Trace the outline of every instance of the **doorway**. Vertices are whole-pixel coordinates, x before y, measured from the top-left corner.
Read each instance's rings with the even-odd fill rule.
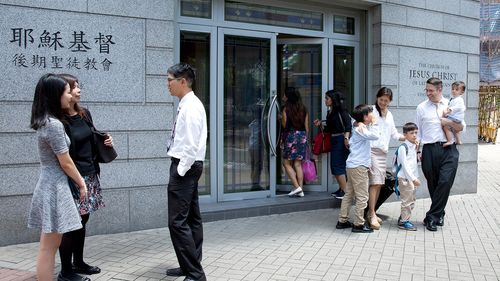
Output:
[[[344,87],[349,103],[356,102],[357,84],[354,83],[357,66],[357,45],[341,44],[326,38],[308,38],[274,33],[225,28],[203,28],[191,26],[181,31],[180,59],[193,65],[197,70],[198,77],[195,87],[195,92],[205,104],[209,122],[209,141],[204,176],[200,183],[200,195],[206,195],[201,200],[211,202],[218,202],[280,196],[289,192],[291,185],[282,167],[279,143],[280,131],[278,116],[281,106],[281,99],[286,87],[297,87],[310,115],[311,125],[308,138],[312,140],[318,129],[312,125],[313,119],[325,119],[327,109],[324,104],[324,94],[328,89],[340,86]],[[336,188],[336,183],[330,176],[328,161],[328,155],[312,156],[316,163],[318,174],[317,180],[305,185],[305,191],[329,191]]]

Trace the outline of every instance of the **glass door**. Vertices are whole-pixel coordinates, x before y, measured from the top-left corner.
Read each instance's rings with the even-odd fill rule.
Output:
[[[360,76],[359,65],[359,43],[350,41],[338,40],[330,40],[330,47],[331,59],[329,64],[331,68],[329,72],[332,77],[330,86],[340,91],[345,95],[346,107],[350,113],[356,105],[366,102],[365,97],[360,95],[360,89],[364,88],[364,76]]]
[[[276,164],[276,129],[277,101],[275,92],[276,86],[276,37],[275,33],[256,32],[218,28],[218,63],[217,126],[218,130],[217,139],[217,181],[219,201],[235,200],[266,197],[274,195],[276,182],[275,170]]]
[[[278,97],[282,98],[287,87],[294,87],[298,89],[303,102],[307,108],[310,120],[310,129],[308,137],[311,142],[318,130],[312,123],[314,119],[325,119],[322,117],[327,115],[323,100],[323,95],[326,91],[327,83],[326,68],[325,68],[327,57],[327,39],[299,39],[278,39],[278,50]],[[318,156],[310,155],[316,164],[318,173],[318,179],[312,183],[304,184],[305,190],[310,191],[326,191],[328,178],[327,163],[328,158],[326,154]],[[286,174],[282,166],[281,159],[281,151],[278,150],[277,181],[277,194],[285,194],[289,192],[291,188],[291,183]]]

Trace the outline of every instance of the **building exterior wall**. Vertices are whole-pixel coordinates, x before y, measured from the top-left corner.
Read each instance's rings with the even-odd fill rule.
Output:
[[[382,86],[387,86],[394,90],[394,97],[391,108],[397,126],[401,128],[404,123],[415,120],[415,108],[421,101],[425,100],[425,96],[402,90],[405,89],[416,90],[408,85],[417,80],[408,78],[408,72],[401,71],[402,68],[433,72],[437,68],[428,65],[433,64],[445,69],[440,72],[457,73],[456,80],[463,80],[467,86],[467,90],[464,96],[467,108],[465,119],[467,126],[466,131],[463,135],[464,144],[458,147],[460,154],[460,161],[454,185],[451,194],[473,193],[477,192],[477,146],[478,112],[479,68],[479,20],[480,2],[464,0],[436,1],[394,1],[378,1],[383,3],[372,8],[369,12],[373,19],[371,25],[373,37],[371,44],[373,52],[373,62],[368,68],[373,74],[372,86],[371,90],[373,94]],[[426,188],[419,188],[416,195],[420,197],[427,195]],[[450,85],[444,87],[443,94],[449,98],[450,92]],[[455,79],[446,80],[442,79],[444,84],[451,84]],[[416,91],[425,88],[425,84],[417,86]],[[394,142],[390,145],[395,149],[398,143]],[[412,57],[418,57],[412,62],[408,62]],[[427,64],[427,67],[418,64]],[[421,179],[425,179],[421,173]]]
[[[39,231],[27,229],[27,212],[38,177],[39,165],[35,132],[28,127],[34,90],[38,78],[45,72],[66,72],[76,75],[82,82],[82,102],[92,113],[96,128],[111,132],[119,158],[111,163],[101,165],[101,180],[106,207],[92,214],[87,234],[111,233],[166,226],[166,191],[167,173],[170,162],[166,155],[165,146],[174,116],[174,103],[166,87],[166,71],[168,66],[173,64],[174,28],[174,0],[117,1],[51,1],[14,1],[0,0],[0,15],[2,19],[0,51],[2,59],[2,78],[0,82],[0,227],[0,245],[39,240]],[[45,29],[51,33],[61,31],[62,43],[66,49],[70,47],[68,35],[75,31],[85,31],[90,49],[85,55],[61,50],[50,51],[37,47],[39,37]],[[93,39],[101,31],[106,34],[112,34],[115,44],[109,47],[109,60],[113,61],[109,71],[89,71],[84,68],[83,61],[87,57],[94,57],[99,61],[103,56],[99,53]],[[31,56],[36,54],[48,56],[57,55],[65,58],[76,57],[81,60],[80,70],[67,68],[51,70],[48,64],[45,70],[31,66]],[[27,48],[17,46],[12,41],[12,28],[33,29],[34,44]],[[13,67],[12,62],[14,54],[23,54],[28,58],[27,67]]]
[[[0,0],[0,18],[6,19],[0,28],[1,79],[0,90],[0,246],[38,240],[39,230],[27,230],[26,221],[32,193],[38,178],[39,166],[35,134],[29,127],[32,97],[37,79],[44,73],[51,72],[49,68],[13,66],[14,55],[24,54],[31,59],[32,55],[51,56],[55,54],[46,48],[17,46],[17,42],[11,42],[14,28],[33,29],[35,43],[44,30],[70,36],[73,31],[83,31],[89,34],[88,41],[92,48],[88,53],[98,59],[108,58],[114,62],[108,72],[101,70],[90,72],[84,69],[65,69],[54,71],[71,73],[83,80],[82,101],[91,111],[97,128],[108,131],[113,135],[119,158],[111,163],[102,165],[101,177],[106,207],[91,216],[88,229],[88,235],[129,231],[167,226],[166,187],[169,162],[165,147],[174,116],[174,102],[166,87],[166,69],[174,63],[176,0],[115,1],[111,0],[61,1]],[[372,5],[368,10],[368,57],[366,65],[369,84],[367,88],[367,101],[374,102],[373,94],[381,86],[391,86],[395,95],[391,110],[399,127],[405,122],[414,120],[416,105],[424,99],[405,99],[408,93],[398,90],[408,82],[401,74],[402,69],[414,67],[401,54],[415,53],[441,57],[439,65],[449,66],[453,71],[457,65],[468,87],[465,99],[468,107],[466,119],[468,125],[463,144],[459,149],[461,154],[459,169],[452,194],[476,192],[477,164],[477,116],[479,69],[479,1],[459,0],[439,1],[441,0],[394,1],[357,1],[364,6]],[[109,57],[97,52],[93,37],[100,31],[111,33],[116,44],[110,46]],[[63,55],[66,59],[76,56],[83,61],[88,55],[66,51]],[[421,188],[419,196],[426,196]],[[462,62],[449,61],[458,58]]]

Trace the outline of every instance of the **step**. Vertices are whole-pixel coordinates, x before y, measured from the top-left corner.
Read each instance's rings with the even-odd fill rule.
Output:
[[[204,222],[242,218],[295,212],[331,208],[339,208],[342,201],[335,198],[328,192],[306,192],[304,197],[289,197],[285,195],[269,198],[264,198],[212,203],[200,203],[201,214]]]

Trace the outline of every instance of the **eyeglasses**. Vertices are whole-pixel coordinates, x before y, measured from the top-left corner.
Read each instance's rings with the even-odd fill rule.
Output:
[[[174,80],[180,80],[184,78],[172,78],[168,77],[167,80],[169,83]]]

